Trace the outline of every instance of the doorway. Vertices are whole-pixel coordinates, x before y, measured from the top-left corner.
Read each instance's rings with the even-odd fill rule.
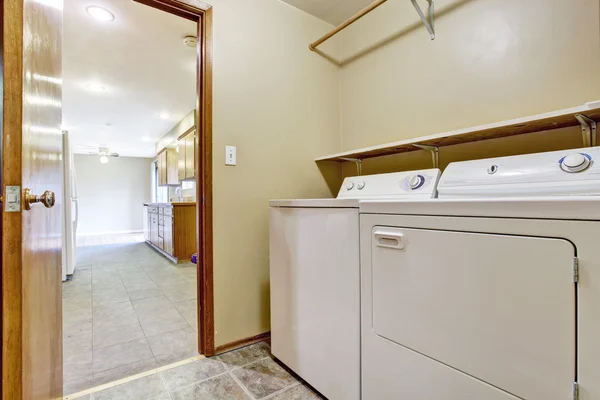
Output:
[[[106,0],[99,6],[88,6],[76,1],[65,1],[65,91],[63,112],[65,125],[75,150],[73,168],[77,175],[73,199],[77,204],[78,231],[75,269],[63,283],[64,359],[64,394],[71,394],[198,355],[203,349],[202,336],[206,326],[199,317],[199,288],[209,287],[198,276],[198,267],[190,262],[191,254],[198,253],[202,262],[203,249],[198,240],[202,231],[196,208],[202,206],[197,189],[203,171],[196,157],[204,158],[199,149],[203,128],[196,105],[200,103],[197,93],[198,64],[202,65],[198,55],[199,22],[143,4]],[[94,48],[100,57],[87,59],[83,43],[95,43],[90,36],[86,42],[83,24],[94,24],[95,34],[103,38]],[[104,67],[103,55],[112,52],[116,56],[106,63],[107,73],[97,72],[97,77],[73,86],[78,75],[93,76],[94,68],[88,68],[89,61]],[[130,219],[143,225],[142,232],[129,232],[140,225],[123,224]],[[136,93],[129,101],[124,101],[118,94]],[[88,102],[97,101],[97,107],[82,111]],[[178,251],[191,239],[191,250]],[[130,67],[134,62],[142,64],[144,68]],[[133,36],[126,28],[137,27]],[[118,107],[112,110],[107,98]],[[128,47],[129,43],[138,43],[137,47]],[[182,80],[191,73],[192,80]]]
[[[3,105],[3,126],[2,137],[6,140],[8,132],[17,132],[29,116],[28,132],[23,132],[23,141],[14,138],[3,146],[3,154],[13,154],[14,158],[3,160],[3,186],[12,182],[33,187],[33,193],[40,196],[23,197],[23,204],[41,202],[51,209],[55,198],[47,196],[43,189],[50,189],[56,193],[56,207],[49,211],[40,205],[34,207],[32,212],[21,218],[21,207],[13,215],[2,215],[3,266],[2,271],[3,326],[2,341],[3,396],[7,398],[54,398],[62,393],[63,379],[61,368],[54,364],[62,363],[63,354],[61,329],[60,263],[60,226],[62,202],[70,200],[61,196],[61,186],[68,183],[60,177],[61,156],[60,143],[61,129],[69,130],[69,121],[60,122],[60,92],[56,90],[63,85],[59,61],[46,71],[47,75],[31,74],[28,70],[30,53],[23,54],[23,67],[19,60],[24,50],[24,31],[31,29],[36,37],[38,27],[34,22],[45,21],[41,30],[62,26],[62,1],[32,1],[13,0],[3,2],[2,13],[4,44],[11,42],[10,49],[3,47],[2,67],[8,66],[8,73],[3,70],[3,99],[7,100],[6,93],[15,93]],[[197,170],[194,187],[185,187],[189,191],[195,191],[197,202],[191,209],[196,231],[197,265],[173,263],[141,242],[110,243],[111,247],[131,243],[131,251],[125,252],[125,260],[119,258],[124,254],[107,247],[89,251],[78,264],[79,268],[67,284],[84,283],[78,288],[66,290],[67,295],[77,293],[84,286],[90,286],[90,297],[82,302],[90,302],[91,314],[88,325],[93,339],[94,296],[93,292],[94,266],[98,265],[97,282],[110,282],[118,274],[128,293],[146,290],[139,279],[122,279],[137,274],[124,264],[134,259],[146,275],[162,266],[176,268],[181,275],[199,275],[193,279],[194,308],[189,299],[168,297],[177,294],[187,295],[187,290],[162,294],[171,303],[162,305],[167,309],[174,307],[190,327],[197,321],[197,332],[192,333],[194,354],[214,355],[214,331],[212,297],[212,270],[211,79],[211,8],[196,1],[148,2],[137,5],[150,10],[149,4],[164,16],[170,14],[193,22],[199,43],[195,50],[195,95],[192,105],[197,123],[194,160]],[[46,175],[44,183],[30,180],[31,164],[23,160],[23,172],[18,168],[7,169],[21,164],[21,156],[43,157],[34,167],[53,166],[53,175]],[[36,250],[35,255],[57,262],[58,268],[50,268],[52,263],[46,262],[43,270],[33,257],[25,258],[30,250]],[[99,146],[92,157],[99,160],[109,156],[111,162],[116,149],[106,149]],[[25,231],[38,236],[31,243],[39,248],[22,250],[26,239]],[[107,310],[98,314],[126,317],[131,310]],[[96,82],[82,82],[86,90],[104,91],[103,85]],[[88,364],[90,359],[74,357],[75,370]],[[47,45],[60,44],[60,31],[50,32],[58,41],[40,40]],[[27,89],[44,86],[39,97],[28,96]],[[94,348],[94,343],[74,341],[69,345]],[[155,313],[160,304],[149,301],[145,308]],[[130,345],[118,356],[135,353],[135,346]],[[112,326],[118,334],[125,335],[124,325]],[[46,62],[52,61],[46,52],[37,51]],[[55,49],[43,49],[59,56],[62,51],[60,47]],[[47,127],[35,123],[42,117],[46,117]],[[127,291],[126,280],[139,287]],[[32,311],[45,309],[44,319]],[[133,62],[125,53],[119,60]],[[45,340],[37,339],[43,328]],[[141,65],[137,67],[142,74],[147,65]],[[92,359],[92,380],[87,384],[93,384],[94,364]],[[38,224],[33,231],[32,215]],[[119,297],[106,293],[102,298]],[[20,112],[25,99],[30,102]],[[43,276],[46,270],[51,272],[51,277]],[[180,308],[174,303],[188,302]],[[25,357],[34,351],[37,357]],[[119,368],[110,362],[104,366]],[[75,327],[78,333],[87,328]],[[138,321],[141,314],[134,308]],[[105,334],[100,339],[107,339],[111,335]],[[35,152],[39,143],[41,151]],[[33,367],[26,363],[35,361]],[[3,59],[9,54],[8,63]],[[49,108],[52,112],[42,113]]]

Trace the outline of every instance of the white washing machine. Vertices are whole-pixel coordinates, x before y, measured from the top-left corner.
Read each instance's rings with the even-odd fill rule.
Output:
[[[456,163],[450,164],[441,177],[436,201],[386,202],[360,202],[361,239],[362,400],[522,400],[600,400],[600,162],[600,148],[581,149]]]
[[[270,259],[271,327],[272,353],[285,364],[330,400],[358,400],[360,396],[360,277],[359,254],[359,203],[361,199],[421,199],[434,197],[440,173],[437,169],[346,178],[336,199],[292,200],[275,200],[270,202]]]

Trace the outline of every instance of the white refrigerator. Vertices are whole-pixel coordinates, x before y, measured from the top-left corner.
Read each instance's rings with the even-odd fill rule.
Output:
[[[63,155],[64,165],[63,169],[64,173],[64,190],[63,197],[64,201],[63,224],[63,267],[62,269],[63,281],[68,280],[75,273],[76,257],[76,234],[78,222],[78,203],[76,177],[73,156],[73,152],[71,146],[69,132],[63,130]]]

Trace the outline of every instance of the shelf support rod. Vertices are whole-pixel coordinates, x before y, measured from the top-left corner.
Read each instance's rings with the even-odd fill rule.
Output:
[[[581,126],[583,143],[583,147],[588,148],[586,147],[591,147],[596,146],[596,139],[597,125],[595,121],[586,116],[582,114],[574,114],[575,118],[577,119]]]
[[[413,146],[430,152],[432,157],[433,167],[435,168],[439,168],[439,147],[435,146],[423,145],[417,144],[413,144]]]
[[[434,22],[434,0],[426,0],[429,5],[429,22],[424,15],[416,0],[411,0],[412,3],[415,9],[422,21],[430,35],[430,39],[433,40],[435,39]]]
[[[357,172],[358,176],[361,176],[362,174],[362,159],[351,158],[347,158],[341,157],[343,158],[339,158],[344,161],[353,162],[356,164]]]

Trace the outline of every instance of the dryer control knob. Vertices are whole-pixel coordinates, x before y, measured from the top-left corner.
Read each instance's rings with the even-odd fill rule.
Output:
[[[561,160],[560,167],[566,172],[574,173],[583,171],[587,169],[590,165],[590,159],[586,155],[579,153],[570,153]]]
[[[365,186],[365,182],[363,181],[359,181],[357,184],[357,188],[358,190],[362,190]]]
[[[346,184],[346,188],[348,191],[354,188],[354,183],[351,181],[350,181]]]
[[[420,175],[414,175],[410,177],[409,182],[409,187],[413,190],[415,190],[419,188],[424,185],[425,180],[424,176]]]

